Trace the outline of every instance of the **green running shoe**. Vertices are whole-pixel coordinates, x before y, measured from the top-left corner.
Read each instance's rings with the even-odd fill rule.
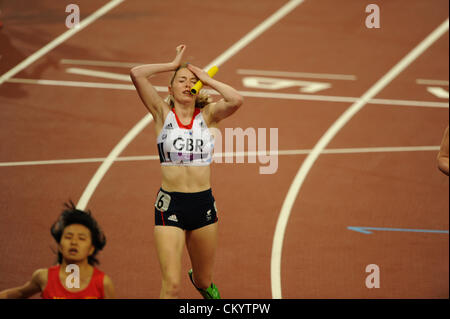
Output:
[[[189,277],[191,281],[194,286],[200,293],[203,297],[205,299],[221,299],[218,289],[214,283],[211,283],[211,286],[206,289],[201,289],[196,286],[193,280],[193,275],[192,277],[193,271],[191,268],[188,272]]]

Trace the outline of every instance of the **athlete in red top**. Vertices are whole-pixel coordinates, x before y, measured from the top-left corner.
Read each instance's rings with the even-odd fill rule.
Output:
[[[78,291],[70,291],[66,288],[67,286],[62,283],[60,277],[60,265],[56,265],[48,269],[48,279],[47,284],[41,295],[43,299],[104,299],[105,295],[104,290],[104,278],[105,274],[101,271],[94,267],[93,268],[93,273],[90,279],[89,283],[87,287]],[[69,277],[69,282],[71,279]]]
[[[95,267],[98,262],[94,255],[105,246],[106,240],[104,235],[90,212],[86,212],[76,209],[74,204],[70,201],[70,205],[66,204],[66,209],[51,228],[51,232],[58,245],[58,265],[48,268],[39,269],[34,272],[31,279],[24,285],[0,292],[0,298],[28,298],[40,292],[43,299],[88,299],[111,298],[115,296],[113,283],[109,277]]]

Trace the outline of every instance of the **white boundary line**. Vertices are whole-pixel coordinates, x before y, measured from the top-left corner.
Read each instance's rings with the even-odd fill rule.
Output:
[[[93,70],[86,69],[80,68],[66,68],[66,73],[74,74],[83,75],[94,77],[98,77],[111,79],[124,81],[127,82],[132,82],[130,77],[129,74],[120,74],[109,72]]]
[[[5,81],[11,83],[36,84],[40,85],[57,86],[79,87],[86,88],[100,88],[109,89],[130,90],[135,90],[135,88],[132,84],[110,83],[93,82],[75,81],[52,80],[42,79],[32,79],[15,78]]]
[[[352,154],[375,153],[406,152],[414,152],[439,151],[440,146],[409,146],[407,147],[381,147],[359,148],[349,148],[325,149],[320,154]],[[102,162],[106,160],[106,158],[81,158],[79,159],[66,159],[54,160],[32,161],[10,162],[0,162],[0,167],[28,166],[41,165],[77,164]],[[312,149],[300,149],[296,150],[290,150],[270,151],[267,153],[266,151],[240,152],[236,152],[214,153],[213,157],[238,157],[267,155],[265,156],[274,155],[290,156],[293,155],[305,155],[311,153]],[[159,155],[142,155],[140,156],[136,156],[116,157],[114,161],[118,162],[123,161],[144,161],[159,160]]]
[[[449,19],[447,19],[427,37],[421,42],[365,93],[339,117],[320,139],[311,152],[303,162],[294,179],[289,189],[281,209],[276,225],[272,248],[271,265],[271,278],[272,298],[277,299],[282,299],[281,282],[281,262],[283,242],[286,228],[292,208],[296,200],[302,185],[311,168],[318,157],[329,143],[353,116],[364,107],[367,103],[415,60],[419,56],[426,50],[449,29]]]
[[[118,5],[125,0],[112,0],[86,18],[81,21],[78,27],[70,29],[65,32],[43,47],[28,57],[23,61],[7,72],[0,77],[0,85],[4,82],[12,77],[27,67],[40,58],[59,45],[80,31]]]
[[[436,85],[449,86],[449,81],[447,80],[440,80],[422,79],[416,79],[416,83],[420,85]]]
[[[332,102],[353,103],[359,100],[359,98],[353,97],[336,96],[318,95],[299,94],[283,93],[268,92],[246,91],[239,91],[239,93],[245,97],[266,98],[288,99],[297,100],[323,101],[328,102]],[[430,107],[445,108],[449,108],[449,103],[445,102],[416,101],[412,100],[405,100],[383,99],[370,99],[367,104],[375,104],[390,105],[407,106]]]
[[[236,73],[243,75],[251,75],[270,76],[274,76],[303,78],[325,79],[340,80],[357,80],[357,77],[354,75],[332,74],[318,73],[291,72],[281,71],[274,71],[256,70],[242,69],[238,69]]]
[[[147,115],[129,132],[127,134],[113,150],[99,168],[84,191],[80,200],[77,205],[80,209],[84,209],[97,186],[109,168],[117,157],[126,147],[142,130],[150,121],[151,117]],[[304,1],[302,0],[291,0],[274,14],[241,39],[203,69],[208,70],[213,64],[218,66],[224,63],[271,26],[291,11],[298,5]]]
[[[130,69],[136,66],[143,65],[144,63],[121,62],[112,61],[108,61],[86,60],[81,60],[65,59],[61,59],[60,62],[61,64],[78,65],[100,66],[111,67],[117,67]]]
[[[243,97],[260,98],[286,99],[293,100],[323,101],[328,102],[351,103],[355,102],[360,98],[352,97],[319,95],[298,94],[284,93],[268,92],[246,91],[238,91]],[[80,87],[92,88],[113,89],[122,90],[136,90],[132,84],[111,83],[93,82],[69,81],[56,80],[38,79],[32,79],[15,78],[5,81],[9,83],[18,83],[57,86]],[[448,108],[450,103],[446,102],[418,101],[410,100],[380,99],[370,99],[368,104],[390,105],[399,106],[425,107],[440,108]],[[159,92],[168,92],[168,88],[161,86],[153,86]],[[203,89],[208,93],[214,95],[219,94],[216,91],[208,89]],[[113,77],[113,73],[105,72],[100,73],[107,73],[107,77]],[[120,79],[118,76],[116,79]]]

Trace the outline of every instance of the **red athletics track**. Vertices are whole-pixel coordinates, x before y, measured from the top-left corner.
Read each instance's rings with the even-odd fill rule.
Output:
[[[283,298],[448,298],[448,234],[377,231],[370,235],[348,230],[349,226],[448,230],[448,178],[437,170],[435,162],[437,150],[362,152],[358,148],[438,146],[448,119],[448,100],[431,95],[416,79],[430,79],[448,82],[448,30],[374,98],[389,100],[384,104],[368,102],[336,135],[325,149],[351,149],[346,154],[321,154],[308,174],[293,205],[283,241],[281,265],[281,289]],[[448,1],[401,1],[381,4],[381,29],[367,29],[364,25],[366,6],[359,1],[310,0],[303,3],[225,62],[221,67],[217,78],[242,91],[291,94],[289,99],[273,95],[269,98],[246,97],[243,109],[222,123],[222,128],[278,128],[279,150],[311,150],[326,131],[353,102],[337,102],[334,97],[360,97],[448,17]],[[22,284],[35,269],[51,265],[55,258],[49,247],[55,247],[48,230],[67,198],[78,201],[101,162],[35,165],[18,165],[11,162],[104,158],[146,113],[135,92],[127,89],[89,88],[5,82],[0,86],[1,162],[0,223],[0,290]],[[70,67],[127,74],[127,68],[63,64],[62,59],[126,62],[164,62],[172,58],[177,43],[188,45],[187,60],[204,67],[289,1],[242,1],[211,1],[202,5],[195,1],[125,1],[12,78],[130,84],[124,81],[66,73]],[[278,217],[287,193],[307,154],[279,155],[277,172],[272,175],[259,175],[259,164],[213,164],[213,189],[219,210],[220,234],[215,280],[224,298],[272,298],[271,275],[272,244]],[[104,176],[87,205],[103,227],[109,241],[100,256],[101,268],[114,280],[118,298],[158,298],[160,285],[159,270],[153,243],[153,200],[160,181],[159,164],[156,160],[116,161]],[[65,3],[57,7],[51,1],[41,1],[39,6],[17,1],[14,8],[2,8],[4,27],[0,32],[1,56],[0,75],[65,31]],[[273,91],[244,87],[242,78],[252,76],[238,73],[242,69],[252,70],[354,75],[356,80],[324,80],[278,76],[267,77],[331,83],[331,88],[314,94],[320,100],[310,100],[295,87]],[[156,155],[154,127],[150,123],[125,149],[121,157]],[[381,289],[365,288],[365,266],[377,263],[381,272]],[[84,19],[108,1],[78,1]],[[199,298],[186,277],[182,284],[182,297]],[[167,86],[169,75],[155,77],[155,85]],[[190,33],[189,29],[202,31],[200,36]],[[186,255],[185,270],[190,266]]]

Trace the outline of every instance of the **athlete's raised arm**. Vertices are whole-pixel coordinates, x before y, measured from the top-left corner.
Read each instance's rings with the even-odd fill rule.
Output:
[[[172,62],[168,63],[143,65],[132,68],[130,72],[130,76],[142,101],[154,118],[155,122],[163,121],[163,108],[169,108],[167,104],[152,85],[149,80],[149,77],[155,74],[163,72],[175,71],[180,66],[182,57],[186,47],[185,45],[181,45],[176,48],[176,57]]]
[[[222,95],[223,99],[209,104],[205,107],[205,112],[209,118],[209,122],[214,122],[216,123],[231,115],[241,106],[243,102],[243,98],[237,90],[228,85],[210,77],[205,71],[193,65],[189,64],[188,69],[195,74],[204,85],[207,85],[219,92]]]

